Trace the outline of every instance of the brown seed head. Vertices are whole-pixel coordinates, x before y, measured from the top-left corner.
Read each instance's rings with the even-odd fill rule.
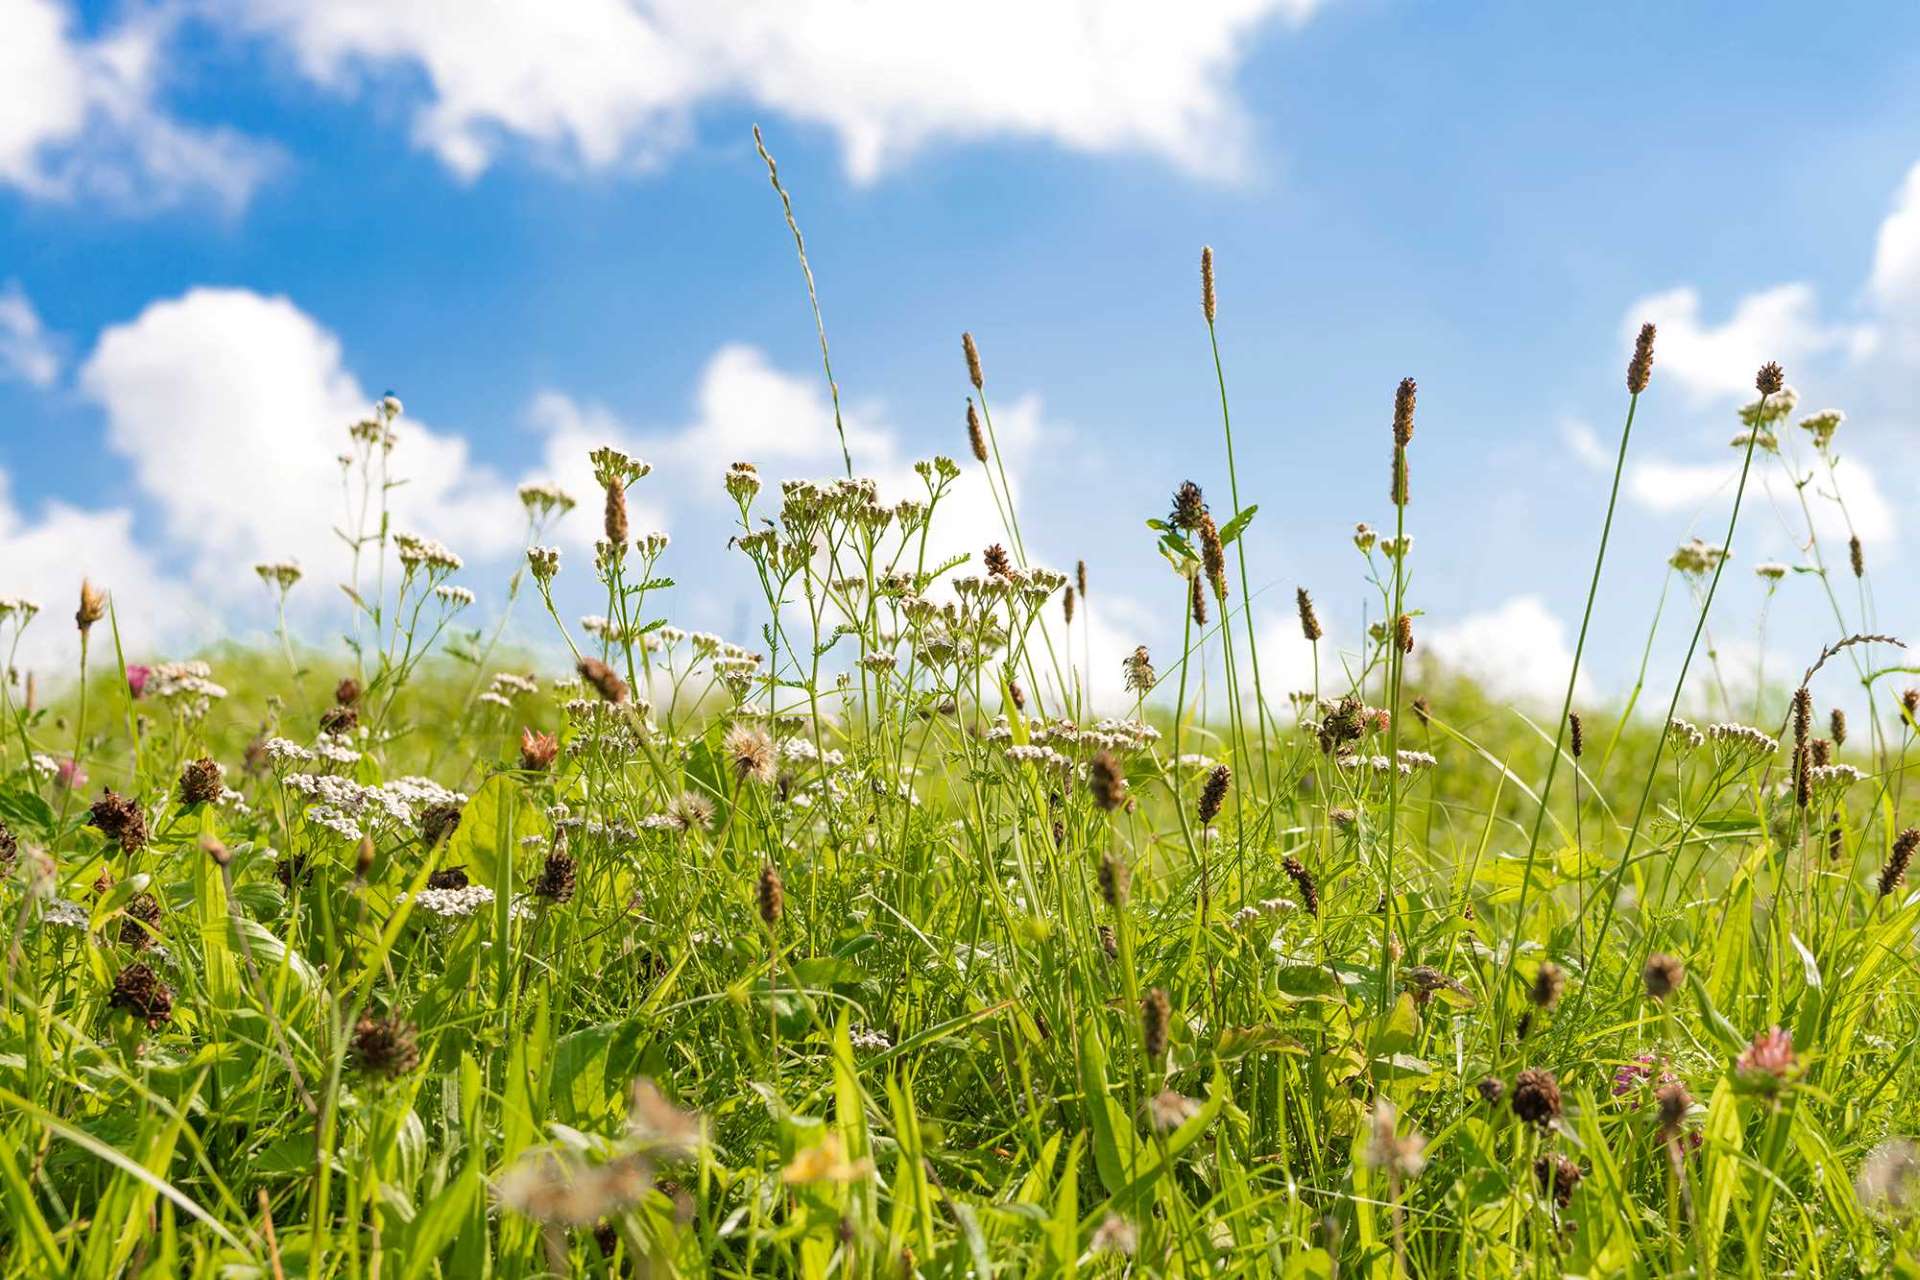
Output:
[[[1685,982],[1686,972],[1684,963],[1673,955],[1657,952],[1649,956],[1643,969],[1643,985],[1647,995],[1657,1001],[1665,1001]]]
[[[1817,768],[1827,766],[1832,763],[1833,750],[1833,742],[1826,738],[1815,738],[1809,744],[1809,748],[1812,765]]]
[[[540,732],[528,727],[523,727],[520,748],[520,765],[522,769],[536,772],[544,771],[550,767],[557,755],[559,744],[556,735]]]
[[[106,595],[88,580],[82,580],[79,597],[79,606],[75,615],[76,626],[83,635],[104,616],[106,605]]]
[[[361,696],[362,690],[358,682],[350,676],[340,679],[336,687],[334,696],[337,704],[344,706],[351,706],[358,702]]]
[[[1411,615],[1402,613],[1396,621],[1396,643],[1402,653],[1411,653],[1414,648],[1414,635]]]
[[[1063,590],[1062,603],[1063,616],[1065,625],[1070,626],[1074,619],[1076,596],[1075,588],[1070,585]]]
[[[1900,698],[1900,703],[1906,716],[1910,720],[1920,719],[1920,688],[1909,688],[1903,692]]]
[[[1320,901],[1314,877],[1297,857],[1290,855],[1284,859],[1281,865],[1283,871],[1294,883],[1301,897],[1302,905],[1309,915],[1318,916]]]
[[[147,842],[148,834],[143,812],[136,801],[129,797],[118,795],[109,788],[103,790],[102,798],[90,806],[88,823],[98,829],[109,839],[117,842],[123,851],[130,854],[139,851]]]
[[[1206,600],[1206,592],[1201,575],[1193,574],[1188,577],[1189,591],[1189,612],[1195,626],[1203,628],[1208,624],[1208,614]]]
[[[1320,641],[1324,633],[1312,600],[1306,588],[1296,587],[1296,601],[1303,636],[1310,643]]]
[[[1189,479],[1180,485],[1174,495],[1167,523],[1177,530],[1190,531],[1198,529],[1201,518],[1209,512],[1200,485]]]
[[[1217,598],[1224,602],[1228,591],[1223,542],[1213,519],[1209,514],[1202,513],[1199,522],[1199,536],[1201,544],[1203,568]]]
[[[320,729],[324,732],[336,735],[344,735],[352,732],[358,726],[358,711],[353,705],[337,704],[327,708],[322,712],[319,722]]]
[[[1197,812],[1200,824],[1204,828],[1210,826],[1222,810],[1231,782],[1231,771],[1228,765],[1219,764],[1209,774],[1199,802]]]
[[[759,915],[764,924],[770,928],[777,925],[783,913],[784,903],[784,887],[779,871],[773,864],[767,863],[760,870],[756,888],[756,902]]]
[[[362,1073],[394,1079],[408,1074],[419,1065],[420,1055],[417,1043],[418,1030],[413,1023],[397,1016],[379,1018],[365,1014],[357,1022],[349,1044],[349,1058],[353,1066]]]
[[[1570,752],[1573,758],[1578,759],[1583,755],[1584,745],[1584,736],[1583,723],[1579,713],[1570,711],[1568,715],[1569,740]]]
[[[1893,842],[1888,861],[1883,869],[1879,882],[1880,896],[1887,896],[1900,884],[1906,873],[1915,851],[1920,845],[1920,828],[1909,827],[1903,830]]]
[[[1418,695],[1412,699],[1411,708],[1416,718],[1422,726],[1429,725],[1431,716],[1431,704],[1426,695]]]
[[[1094,755],[1088,766],[1088,789],[1096,805],[1104,811],[1111,812],[1121,806],[1127,799],[1127,783],[1122,766],[1111,751],[1103,749]]]
[[[1856,535],[1849,538],[1849,549],[1850,565],[1855,578],[1859,579],[1864,577],[1864,565],[1863,548],[1860,538]]]
[[[984,566],[990,576],[1002,578],[1011,578],[1012,568],[1007,552],[1002,544],[995,543],[988,546],[983,553]]]
[[[776,779],[778,771],[778,751],[771,737],[757,725],[738,723],[729,728],[722,740],[722,752],[729,762],[736,777],[740,781],[768,785]]]
[[[1844,711],[1837,707],[1830,712],[1830,734],[1834,748],[1844,746],[1847,734],[1847,723]]]
[[[1149,1061],[1158,1064],[1167,1049],[1171,1012],[1169,997],[1163,989],[1154,988],[1147,993],[1142,1002],[1142,1032],[1143,1048]]]
[[[1552,1072],[1542,1068],[1530,1068],[1520,1072],[1515,1078],[1511,1098],[1511,1105],[1515,1113],[1522,1121],[1546,1127],[1562,1113],[1562,1100],[1557,1080]]]
[[[1075,577],[1075,584],[1079,595],[1083,600],[1087,595],[1087,574],[1086,563],[1084,559],[1079,559],[1076,564]]]
[[[1627,372],[1627,387],[1631,394],[1636,396],[1645,390],[1649,382],[1653,361],[1653,353],[1656,330],[1654,323],[1646,323],[1641,326]]]
[[[978,391],[983,389],[983,371],[977,346],[970,332],[963,332],[962,343],[970,382]]]
[[[376,855],[376,848],[370,836],[364,834],[356,850],[355,877],[357,881],[364,883],[371,871]]]
[[[1542,962],[1537,970],[1529,994],[1534,1004],[1541,1008],[1551,1008],[1557,1004],[1565,988],[1565,974],[1561,967],[1549,960]]]
[[[119,942],[136,950],[145,949],[152,941],[162,915],[160,904],[153,894],[144,892],[134,896],[125,905],[119,931]]]
[[[1410,378],[1403,378],[1396,389],[1393,419],[1393,438],[1396,445],[1403,448],[1410,442],[1413,433],[1416,392],[1416,382]]]
[[[437,869],[428,876],[427,888],[439,890],[458,890],[468,888],[471,880],[463,864]]]
[[[1213,251],[1209,245],[1202,248],[1201,261],[1201,271],[1203,314],[1208,325],[1212,326],[1216,319],[1216,299]]]
[[[1809,687],[1802,685],[1796,689],[1792,697],[1791,708],[1791,721],[1795,744],[1804,744],[1809,736],[1813,706]]]
[[[1680,1132],[1692,1105],[1693,1100],[1684,1083],[1675,1079],[1657,1087],[1655,1099],[1661,1137],[1670,1139]]]
[[[576,886],[576,866],[574,858],[562,849],[556,848],[548,853],[540,874],[536,879],[533,888],[535,895],[557,904],[564,904],[572,899]]]
[[[577,671],[582,678],[593,687],[602,699],[609,703],[620,704],[627,700],[629,691],[626,682],[605,662],[592,657],[581,657],[577,664]]]
[[[972,398],[967,399],[966,422],[971,452],[978,462],[985,464],[989,459],[987,443],[979,414]]]
[[[1570,1207],[1573,1195],[1583,1176],[1579,1166],[1570,1158],[1560,1153],[1548,1153],[1537,1156],[1534,1163],[1536,1179],[1542,1191],[1550,1193],[1558,1209],[1564,1210]]]
[[[231,851],[214,835],[210,833],[202,836],[199,842],[200,849],[218,866],[225,867],[231,863]]]
[[[1796,807],[1804,809],[1809,806],[1811,798],[1811,768],[1812,752],[1809,744],[1802,744],[1794,748],[1792,760],[1792,777]]]
[[[4,822],[0,822],[0,874],[10,873],[17,859],[19,846],[17,839]]]
[[[1494,1075],[1487,1075],[1482,1077],[1476,1086],[1476,1090],[1483,1101],[1491,1106],[1498,1105],[1504,1096],[1506,1091],[1504,1082]]]
[[[117,976],[109,1000],[110,1006],[144,1023],[149,1030],[157,1029],[171,1020],[174,992],[145,962],[134,962],[123,968]]]
[[[420,812],[419,823],[422,836],[429,848],[436,847],[457,829],[463,816],[460,803],[448,801],[429,805]]]
[[[1775,394],[1781,391],[1784,385],[1783,370],[1777,362],[1768,362],[1759,369],[1755,381],[1756,388],[1764,396]]]
[[[179,780],[178,792],[181,803],[185,805],[211,804],[217,802],[225,792],[222,768],[208,756],[187,763],[183,768]]]
[[[1125,862],[1110,854],[1103,855],[1098,872],[1098,882],[1102,897],[1108,907],[1116,912],[1125,910],[1130,894],[1131,870]]]
[[[606,539],[614,548],[624,551],[629,533],[629,527],[625,489],[622,477],[608,478],[605,489],[604,530]]]

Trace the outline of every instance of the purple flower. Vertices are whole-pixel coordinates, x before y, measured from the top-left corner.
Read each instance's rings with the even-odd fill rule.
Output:
[[[137,700],[143,697],[145,688],[151,673],[150,668],[143,665],[130,665],[125,668],[128,686],[131,696]]]
[[[86,787],[88,777],[85,768],[76,759],[68,758],[59,762],[56,769],[56,782],[62,789],[75,790]]]
[[[1655,1057],[1650,1053],[1644,1053],[1618,1067],[1614,1075],[1612,1090],[1612,1096],[1616,1098],[1624,1097],[1641,1085],[1652,1079]]]

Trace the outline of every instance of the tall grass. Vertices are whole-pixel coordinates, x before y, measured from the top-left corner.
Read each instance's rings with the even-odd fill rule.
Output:
[[[1565,739],[1590,625],[1647,635],[1600,594],[1614,505],[1603,516],[1579,641],[1554,731],[1411,655],[1410,380],[1380,456],[1393,462],[1394,539],[1358,538],[1384,617],[1344,676],[1304,691],[1264,689],[1250,606],[1252,495],[1240,492],[1210,252],[1202,294],[1232,513],[1219,525],[1196,484],[1146,533],[1183,574],[1184,647],[1173,665],[1140,653],[1125,672],[1131,714],[1102,718],[1086,695],[1122,677],[1076,662],[1058,573],[1030,560],[971,337],[964,371],[982,410],[973,444],[1004,526],[966,531],[976,554],[943,563],[931,537],[963,472],[946,457],[917,464],[918,490],[886,495],[857,475],[773,483],[749,463],[670,481],[722,485],[739,514],[735,553],[764,610],[746,644],[678,629],[659,612],[675,559],[665,539],[626,528],[627,495],[650,469],[610,447],[593,454],[605,535],[591,564],[565,563],[541,539],[578,496],[527,488],[528,554],[507,595],[530,583],[573,665],[500,654],[501,629],[447,646],[470,602],[455,552],[389,527],[394,399],[352,429],[345,499],[355,623],[347,651],[217,649],[196,662],[129,666],[107,598],[87,596],[70,646],[77,682],[51,706],[6,683],[0,775],[7,932],[0,1029],[0,1274],[25,1276],[1046,1275],[1394,1276],[1876,1274],[1915,1269],[1917,976],[1903,779],[1916,722],[1896,639],[1874,635],[1869,587],[1824,593],[1840,632],[1799,683],[1851,666],[1874,706],[1865,743],[1782,742],[1789,690],[1762,691],[1768,724],[1686,724],[1684,667],[1659,722],[1583,707],[1594,752]],[[1670,571],[1693,586],[1692,662],[1737,538],[1748,475],[1792,460],[1792,393],[1763,370],[1723,543],[1681,548]],[[64,610],[0,601],[8,653],[28,628],[66,630]],[[554,592],[586,578],[606,612],[571,626]],[[1217,654],[1227,696],[1189,699],[1189,675]],[[1658,394],[1639,370],[1619,446]],[[1806,429],[1831,485],[1831,426]],[[90,628],[105,617],[115,639],[110,670]],[[261,567],[283,606],[291,566]]]

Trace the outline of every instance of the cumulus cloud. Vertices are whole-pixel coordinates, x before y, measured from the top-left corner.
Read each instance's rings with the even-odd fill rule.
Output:
[[[133,320],[106,329],[78,375],[81,388],[105,413],[108,446],[125,457],[135,482],[201,585],[230,591],[251,582],[254,559],[287,557],[330,569],[340,561],[343,545],[334,530],[346,513],[339,456],[348,446],[347,426],[369,413],[373,398],[343,365],[339,340],[287,299],[239,289],[196,288],[178,297],[152,303]],[[391,493],[396,527],[443,539],[468,556],[495,554],[517,548],[523,521],[512,487],[472,460],[466,440],[402,418],[392,459],[392,473],[408,482]]]
[[[1877,339],[1873,326],[1828,323],[1820,318],[1816,292],[1810,284],[1790,282],[1741,297],[1725,320],[1715,324],[1704,317],[1701,295],[1687,285],[1642,298],[1630,305],[1622,319],[1623,349],[1630,351],[1641,324],[1650,320],[1658,326],[1655,378],[1676,383],[1696,406],[1739,397],[1753,398],[1755,370],[1771,359],[1794,369],[1805,357],[1836,352],[1858,357],[1871,351]]]
[[[1079,151],[1154,153],[1189,171],[1227,172],[1240,162],[1246,121],[1232,91],[1233,75],[1260,26],[1306,21],[1320,0],[1200,0],[1175,8],[1145,0],[978,0],[962,9],[843,0],[757,0],[720,6],[707,0],[572,0],[562,6],[507,0],[217,0],[215,10],[234,24],[285,44],[303,75],[342,94],[395,72],[427,84],[413,121],[414,140],[463,178],[481,174],[511,141],[589,168],[656,164],[688,140],[697,108],[734,101],[832,131],[851,177],[866,182],[932,142],[996,136],[1039,139]]]
[[[15,379],[40,388],[50,387],[59,375],[61,361],[52,336],[46,332],[39,316],[25,292],[16,280],[0,290],[0,379]]]
[[[1425,629],[1424,648],[1427,655],[1449,669],[1469,677],[1495,695],[1533,703],[1552,703],[1563,697],[1574,657],[1565,626],[1537,594],[1514,597],[1494,609],[1440,622]],[[1586,670],[1581,671],[1575,695],[1590,698],[1593,692]]]
[[[274,150],[225,128],[199,128],[173,119],[158,102],[159,80],[174,22],[160,9],[141,10],[113,29],[93,38],[76,33],[69,10],[57,0],[0,0],[0,82],[8,87],[8,106],[0,115],[0,182],[38,198],[53,200],[91,199],[137,211],[202,197],[229,209],[241,207],[274,165]]]

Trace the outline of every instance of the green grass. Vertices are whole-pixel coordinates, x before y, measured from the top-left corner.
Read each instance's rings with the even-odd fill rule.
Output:
[[[933,562],[926,537],[958,468],[931,461],[917,508],[884,508],[847,478],[777,491],[735,468],[742,576],[767,602],[751,651],[680,633],[654,615],[673,557],[645,540],[590,566],[613,621],[587,633],[561,624],[544,555],[522,572],[588,676],[500,682],[499,628],[464,633],[432,547],[397,562],[384,511],[386,417],[355,434],[354,641],[340,650],[213,651],[206,672],[157,672],[134,698],[111,612],[83,630],[88,679],[47,707],[9,690],[0,755],[0,820],[10,832],[0,1070],[0,1274],[26,1276],[1022,1275],[1847,1275],[1915,1272],[1916,1068],[1919,900],[1890,873],[1915,723],[1892,690],[1904,659],[1885,638],[1837,647],[1806,687],[1864,683],[1877,711],[1837,755],[1861,775],[1816,774],[1798,803],[1792,738],[1761,751],[1624,707],[1583,707],[1583,734],[1409,659],[1388,626],[1349,664],[1321,654],[1319,699],[1262,686],[1245,619],[1247,504],[1202,517],[1191,499],[1144,534],[1196,578],[1205,620],[1145,672],[1132,717],[1107,722],[1080,704],[1061,576],[1027,566],[1009,507],[1003,570]],[[1410,561],[1363,537],[1358,572],[1419,638]],[[1663,626],[1709,634],[1712,565],[1680,564]],[[181,777],[204,757],[225,770],[218,801],[189,801]],[[1857,605],[1830,589],[1838,634],[1873,630],[1863,579]],[[1207,654],[1227,678],[1208,708],[1187,673]],[[621,507],[635,471],[606,453],[595,462]],[[1763,733],[1783,733],[1787,687],[1767,695]],[[51,770],[71,757],[91,776],[70,789]],[[1752,465],[1797,465],[1776,441]],[[524,728],[558,735],[549,764]],[[530,544],[554,512],[534,497]],[[27,619],[0,613],[0,644]]]

